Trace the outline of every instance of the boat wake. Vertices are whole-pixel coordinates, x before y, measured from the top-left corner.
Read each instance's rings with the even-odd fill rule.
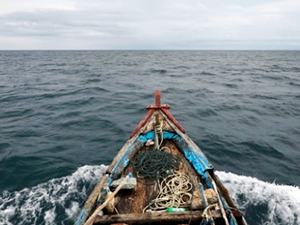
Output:
[[[247,211],[246,219],[249,224],[261,224],[265,225],[282,224],[296,225],[300,223],[300,188],[298,187],[265,182],[252,177],[242,176],[231,173],[218,171],[216,172],[228,190],[232,197],[243,210]]]
[[[33,225],[44,224],[48,225],[57,224],[73,224],[81,205],[80,204],[84,202],[87,197],[87,194],[92,191],[93,187],[106,171],[107,167],[103,165],[99,166],[90,166],[86,165],[77,169],[72,175],[60,178],[52,179],[49,182],[43,183],[31,188],[26,188],[20,191],[12,192],[5,191],[0,194],[0,224],[10,225],[21,224],[35,224]]]
[[[0,224],[5,224],[9,225],[16,224],[63,224],[65,225],[72,224],[86,198],[91,191],[101,176],[105,173],[107,166],[103,165],[97,166],[90,166],[86,165],[79,168],[72,174],[68,176],[54,179],[31,188],[26,188],[20,191],[11,192],[5,191],[0,194]],[[274,224],[284,224],[289,225],[300,224],[300,188],[296,187],[264,182],[255,178],[219,171],[217,173],[220,178],[238,204],[242,211],[247,210],[246,219],[249,224],[261,224],[265,225]]]

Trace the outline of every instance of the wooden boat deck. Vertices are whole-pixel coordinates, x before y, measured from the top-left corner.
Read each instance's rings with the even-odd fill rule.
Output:
[[[204,209],[200,210],[188,210],[185,212],[172,213],[159,211],[145,212],[144,209],[148,205],[150,200],[159,193],[159,187],[158,180],[150,178],[141,178],[137,177],[137,184],[133,190],[122,190],[116,195],[116,199],[120,199],[116,205],[113,214],[105,211],[103,216],[98,216],[93,224],[112,224],[116,223],[141,224],[152,224],[161,223],[168,220],[168,224],[178,224],[179,222],[193,224],[194,222],[198,225],[202,218]],[[193,187],[192,192],[199,189],[199,184],[204,184],[203,180],[197,174],[195,170],[187,160],[172,140],[164,140],[161,146],[163,150],[166,146],[169,153],[179,158],[180,160],[178,171],[179,172],[188,176]],[[223,220],[220,209],[210,210],[210,214],[219,224],[223,224],[222,221]],[[126,176],[128,173],[135,174],[134,170],[133,161],[131,161],[126,169],[122,172],[122,176]],[[151,151],[151,147],[144,146],[138,153],[146,151]]]
[[[119,203],[116,206],[116,211],[121,214],[138,213],[143,213],[144,208],[146,207],[150,199],[154,196],[158,195],[159,191],[158,189],[159,185],[157,179],[147,178],[141,178],[137,177],[137,184],[134,190],[124,191],[118,193],[116,197],[120,199]],[[198,187],[201,182],[199,177],[183,155],[178,149],[173,141],[169,140],[163,141],[162,147],[168,147],[173,155],[177,156],[180,160],[178,172],[185,174],[189,177],[193,187]],[[128,166],[124,171],[122,175],[125,176],[129,173],[134,174],[133,162],[130,162]],[[139,153],[149,150],[149,147],[143,147]]]
[[[169,105],[160,105],[160,93],[156,91],[156,105],[148,107],[149,111],[131,135],[129,139],[115,157],[102,178],[96,186],[84,205],[75,225],[108,224],[154,224],[185,224],[198,225],[203,222],[213,221],[212,225],[247,225],[243,215],[238,210],[227,190],[214,172],[214,169],[198,146],[186,135],[183,128],[168,111]],[[139,167],[146,157],[157,157],[161,155],[167,157],[157,161],[173,166],[157,170],[149,167],[146,171],[152,172],[151,176],[140,172]],[[123,185],[125,181],[129,183],[130,176],[134,182],[127,190]],[[147,160],[146,164],[152,164],[152,160]],[[118,181],[120,185],[111,185]]]
[[[105,215],[101,217],[97,217],[94,223],[95,225],[112,224],[154,224],[152,225],[159,224],[182,224],[199,225],[199,223],[202,219],[203,210],[199,210],[195,211],[192,211],[172,213],[164,212],[151,212],[140,214],[142,213],[123,214]],[[214,221],[218,224],[226,224],[222,222],[222,218],[220,210],[214,210],[211,215],[215,218],[220,218]]]

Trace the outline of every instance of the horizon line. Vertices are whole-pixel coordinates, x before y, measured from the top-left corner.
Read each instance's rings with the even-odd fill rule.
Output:
[[[0,49],[0,51],[300,51],[300,49]]]

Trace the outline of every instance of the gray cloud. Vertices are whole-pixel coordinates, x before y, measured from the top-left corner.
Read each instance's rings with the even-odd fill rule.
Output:
[[[170,0],[160,1],[156,0],[146,1],[129,0],[125,1],[118,0],[108,3],[102,0],[93,0],[79,1],[65,0],[56,5],[40,6],[35,9],[33,5],[27,5],[22,8],[14,9],[11,5],[8,13],[0,12],[0,49],[154,49],[273,49],[300,49],[300,31],[299,27],[300,21],[299,15],[300,5],[297,0],[279,1],[267,1],[263,3],[252,1],[252,5],[248,3],[242,3],[232,0],[226,3],[222,1]],[[37,3],[33,0],[28,0],[28,2]]]

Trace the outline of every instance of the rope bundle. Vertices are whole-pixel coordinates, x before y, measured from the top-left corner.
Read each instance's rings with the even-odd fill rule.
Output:
[[[187,175],[179,172],[178,171],[174,171],[174,173],[163,179],[159,186],[160,191],[156,198],[152,200],[149,204],[144,210],[144,211],[148,209],[153,210],[160,210],[165,209],[171,207],[178,208],[182,207],[186,207],[190,205],[192,201],[193,195],[190,193],[192,189],[192,185]]]
[[[133,166],[134,166],[134,171],[137,176],[137,177],[146,178],[156,178],[160,179],[165,177],[168,176],[170,171],[177,170],[179,165],[179,158],[169,153],[160,151],[145,151],[141,153],[135,158]]]

